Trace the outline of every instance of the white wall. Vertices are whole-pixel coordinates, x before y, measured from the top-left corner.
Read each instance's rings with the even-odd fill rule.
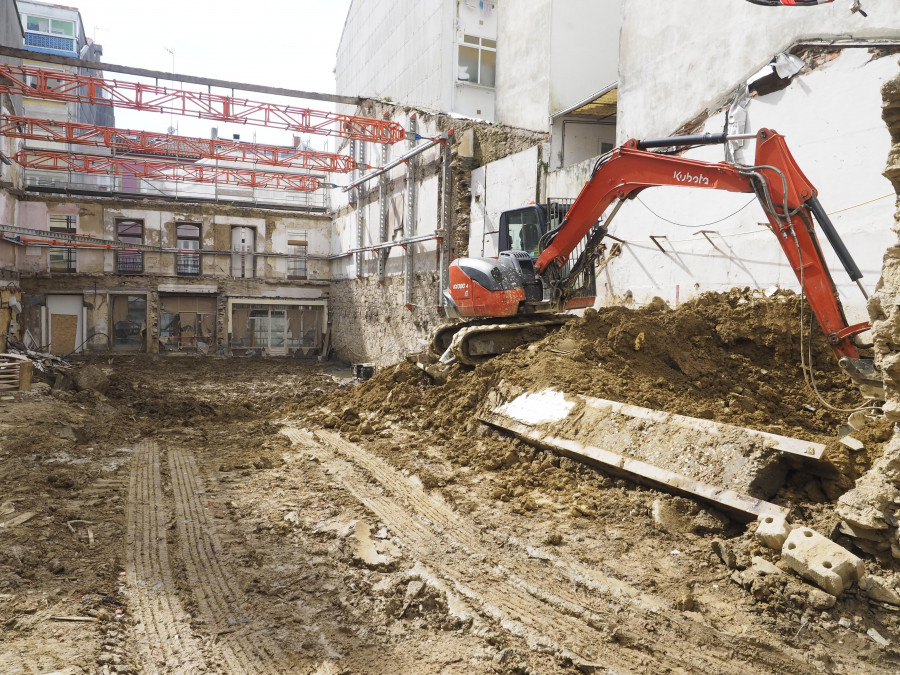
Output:
[[[869,17],[849,13],[850,0],[842,0],[823,6],[774,8],[758,6],[742,0],[667,0],[664,10],[659,0],[624,0],[620,55],[618,139],[668,135],[709,107],[717,108],[720,98],[769,62],[772,57],[801,39],[843,37],[900,39],[900,4],[895,0],[864,0],[863,5]],[[807,108],[804,117],[827,115],[827,111]]]
[[[534,147],[480,167],[472,172],[471,188],[472,192],[469,250],[470,257],[496,256],[498,252],[498,233],[500,214],[506,210],[523,206],[536,201],[540,153],[540,145]]]
[[[549,131],[550,42],[547,38],[551,16],[551,0],[504,0],[499,7],[500,15],[497,42],[498,46],[496,88],[496,121],[510,126],[541,131]]]
[[[880,84],[900,73],[896,55],[873,60],[866,49],[848,49],[835,59],[806,75],[798,76],[786,90],[751,100],[748,111],[751,130],[769,127],[783,134],[801,169],[819,190],[819,198],[863,273],[863,284],[870,293],[878,280],[884,252],[897,238],[891,230],[895,204],[894,190],[882,174],[891,140],[881,116]],[[623,207],[612,226],[612,234],[628,241],[621,256],[608,265],[597,282],[602,304],[621,302],[626,296],[641,304],[658,295],[673,305],[692,295],[709,290],[721,291],[737,285],[764,288],[776,286],[798,290],[797,282],[773,234],[762,226],[767,220],[752,196],[685,188],[649,188]],[[866,320],[865,301],[855,284],[850,282],[821,232],[819,237],[851,322]],[[550,189],[575,195],[588,177],[592,160],[553,175]],[[710,146],[690,152],[687,156],[714,162],[723,161],[722,146]],[[717,114],[706,123],[706,131],[721,131],[725,116]],[[650,235],[662,236],[663,254],[651,240]],[[753,144],[745,150],[748,163],[753,161]],[[716,222],[752,201],[750,205],[732,217]],[[701,229],[710,230],[712,243],[697,232]]]
[[[337,94],[390,99],[418,107],[450,110],[453,75],[452,68],[454,61],[452,47],[454,30],[455,0],[392,0],[388,2],[353,1],[350,7],[338,51],[335,71]]]
[[[550,69],[549,114],[555,114],[576,104],[605,87],[616,82],[618,78],[619,33],[621,24],[622,0],[552,0],[550,38]]]

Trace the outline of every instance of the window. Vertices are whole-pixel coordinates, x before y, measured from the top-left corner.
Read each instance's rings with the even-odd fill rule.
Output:
[[[308,274],[307,266],[308,252],[307,232],[292,229],[288,231],[288,267],[287,271],[289,279],[306,279]]]
[[[143,274],[143,254],[142,250],[122,248],[117,251],[116,262],[117,272],[121,274]],[[143,220],[129,220],[121,219],[116,221],[117,240],[126,245],[143,244]]]
[[[495,83],[496,65],[496,40],[469,35],[464,35],[463,42],[459,45],[458,66],[458,80],[470,83],[493,87]]]
[[[75,27],[74,22],[65,20],[49,18],[31,15],[22,15],[26,31],[56,35],[73,38],[75,34]]]
[[[541,221],[536,207],[526,207],[526,208],[505,212],[501,216],[501,250],[508,250],[525,251],[534,256],[540,255],[540,241],[543,234]],[[508,239],[504,240],[503,233],[506,229]]]
[[[176,253],[176,271],[177,275],[195,276],[200,274],[200,225],[190,223],[176,223],[176,232],[178,253]]]
[[[76,250],[74,246],[57,248],[52,246],[49,250],[49,269],[51,273],[76,273]],[[77,230],[77,216],[71,215],[51,214],[49,218],[50,231],[69,234],[75,234]]]

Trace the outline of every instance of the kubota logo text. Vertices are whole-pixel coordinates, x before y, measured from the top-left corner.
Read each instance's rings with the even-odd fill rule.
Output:
[[[694,175],[688,172],[674,171],[674,177],[678,182],[689,183],[700,185],[709,185],[709,178],[700,174]]]

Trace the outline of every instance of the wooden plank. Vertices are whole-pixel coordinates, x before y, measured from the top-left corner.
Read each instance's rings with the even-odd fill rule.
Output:
[[[485,412],[479,418],[486,423],[510,432],[526,442],[592,465],[614,474],[666,491],[697,498],[724,510],[740,519],[749,522],[761,516],[787,516],[787,509],[751,496],[699,481],[683,475],[597,447],[542,433],[535,428],[493,412]]]
[[[76,345],[77,324],[78,320],[77,315],[63,314],[51,314],[51,331],[50,335],[51,345],[51,352],[57,354],[69,354],[75,351]]]
[[[33,364],[30,360],[21,364],[19,375],[19,391],[30,391],[32,386],[33,376]]]
[[[35,512],[25,512],[19,515],[0,523],[0,528],[11,528],[25,523],[38,514]]]

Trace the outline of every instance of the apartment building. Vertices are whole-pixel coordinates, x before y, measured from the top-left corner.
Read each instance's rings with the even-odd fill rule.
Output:
[[[242,178],[240,162],[232,161],[209,182],[193,183],[184,179],[215,171],[221,162],[197,156],[177,173],[167,172],[177,157],[183,164],[186,142],[175,137],[155,139],[152,152],[90,144],[86,139],[114,125],[113,108],[103,102],[64,101],[26,89],[24,95],[1,95],[2,114],[28,119],[0,133],[0,152],[16,161],[0,169],[0,272],[4,286],[4,332],[34,349],[63,354],[96,351],[162,353],[317,355],[324,348],[328,324],[330,221],[324,214],[324,190],[302,192],[251,185],[228,177]],[[102,48],[86,37],[78,9],[40,2],[4,0],[0,8],[7,19],[4,44],[22,44],[36,56],[13,63],[46,71],[102,77]],[[43,54],[81,58],[98,63],[95,69],[42,62]],[[221,141],[234,157],[261,151],[259,146]],[[303,170],[288,175],[297,180],[324,180],[324,171]],[[296,155],[296,143],[266,150],[270,156]],[[120,139],[133,145],[147,141],[136,133],[120,132]],[[46,138],[24,137],[33,130],[49,133]],[[9,309],[10,296],[19,310]],[[25,76],[25,85],[39,84]]]

